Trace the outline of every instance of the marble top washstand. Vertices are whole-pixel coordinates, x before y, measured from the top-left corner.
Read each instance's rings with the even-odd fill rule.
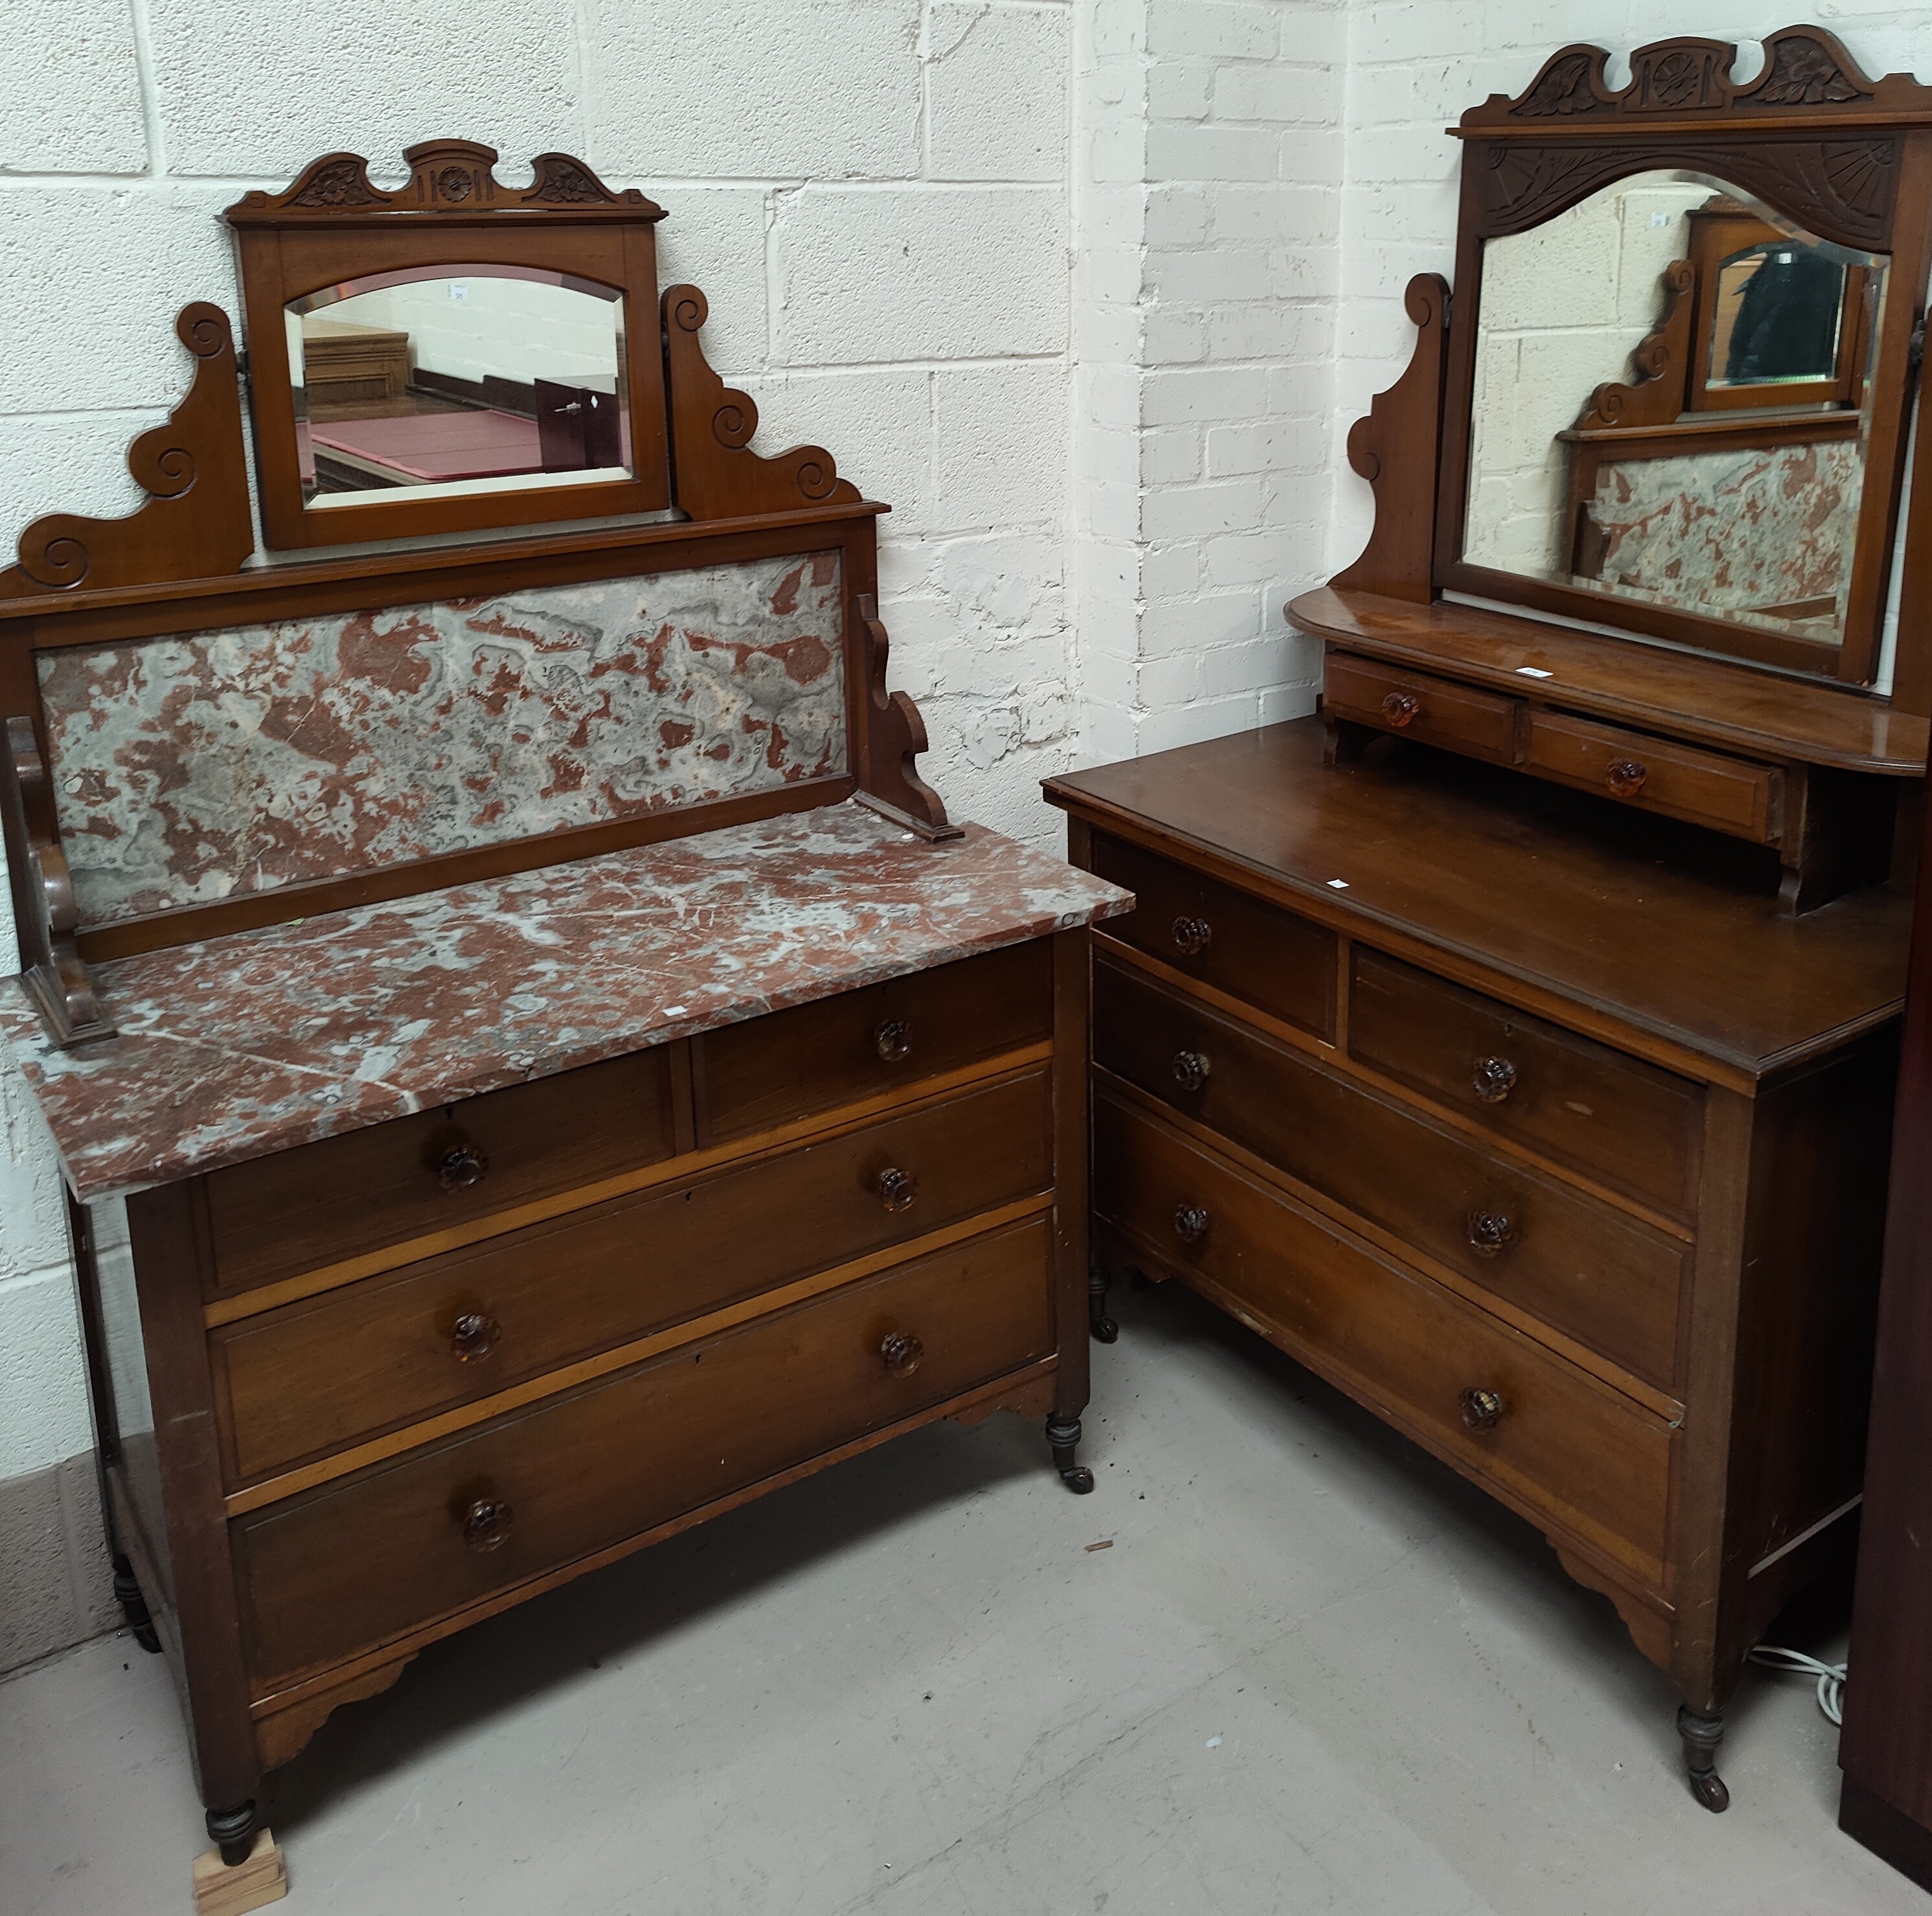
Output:
[[[856,803],[850,802],[110,962],[95,968],[96,988],[117,1035],[65,1052],[51,1044],[18,981],[0,984],[0,1026],[51,1131],[70,1185],[86,1202],[134,1191],[1127,911],[1131,895],[1018,842],[974,826],[959,839],[929,844]]]

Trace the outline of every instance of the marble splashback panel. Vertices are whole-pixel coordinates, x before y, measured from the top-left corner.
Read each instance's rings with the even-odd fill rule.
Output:
[[[98,923],[750,792],[848,769],[840,555],[831,551],[44,653],[38,665],[62,835],[83,922]]]
[[[1734,614],[1820,599],[1842,602],[1849,575],[1862,472],[1862,449],[1852,440],[1836,440],[1605,464],[1589,511],[1607,539],[1600,575],[1605,583],[1672,605]],[[1836,618],[1820,635],[1835,635]]]

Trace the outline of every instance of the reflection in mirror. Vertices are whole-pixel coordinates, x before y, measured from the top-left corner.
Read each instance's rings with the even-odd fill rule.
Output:
[[[314,508],[347,503],[375,490],[392,499],[494,491],[630,476],[631,455],[625,385],[622,298],[614,290],[558,272],[500,266],[464,265],[376,275],[324,289],[290,304],[286,315],[304,498]]]
[[[1541,226],[1484,245],[1464,558],[1478,566],[1834,645],[1842,643],[1868,434],[1868,375],[1886,278],[1886,258],[1820,240],[1722,181],[1676,170],[1643,172],[1600,191]]]

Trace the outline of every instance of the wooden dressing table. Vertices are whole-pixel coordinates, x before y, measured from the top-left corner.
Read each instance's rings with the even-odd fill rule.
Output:
[[[934,1419],[1034,1413],[1070,1487],[1093,1488],[1076,1454],[1087,1392],[1087,926],[1130,905],[1124,890],[947,814],[914,768],[925,729],[906,695],[890,691],[877,592],[876,515],[821,449],[754,454],[756,409],[704,362],[701,293],[656,288],[653,206],[550,154],[527,189],[501,186],[488,149],[446,141],[411,149],[410,182],[386,193],[343,154],[238,206],[262,505],[278,558],[254,563],[236,359],[226,316],[190,306],[178,329],[198,365],[188,398],[130,457],[153,498],[125,521],[38,521],[0,583],[0,670],[10,751],[0,781],[22,975],[0,990],[0,1028],[50,1128],[68,1183],[117,1587],[138,1639],[170,1659],[220,1859],[196,1865],[204,1908],[245,1908],[280,1893],[280,1857],[259,1824],[260,1785],[339,1707],[386,1688],[426,1644],[640,1547]],[[584,334],[624,341],[626,470],[595,479],[325,492],[300,464],[283,312],[323,288],[343,314],[364,292],[458,275],[468,313],[500,296],[506,345],[527,346],[529,287],[590,302]]]
[[[1868,80],[1831,35],[1807,26],[1772,37],[1759,80],[1734,83],[1732,47],[1686,40],[1637,49],[1626,89],[1609,88],[1601,49],[1564,48],[1516,100],[1498,97],[1466,114],[1457,291],[1426,275],[1408,287],[1414,359],[1349,437],[1350,462],[1376,488],[1375,533],[1357,563],[1288,611],[1324,647],[1321,716],[1049,782],[1076,863],[1136,893],[1138,908],[1096,936],[1094,1201],[1101,1266],[1182,1280],[1352,1395],[1545,1530],[1570,1574],[1611,1596],[1639,1649],[1675,1677],[1689,1781],[1708,1808],[1727,1804],[1714,1759],[1744,1658],[1792,1590],[1851,1548],[1857,1524],[1909,899],[1932,692],[1932,435],[1917,444],[1910,527],[1897,529],[1932,212],[1932,92],[1904,77]],[[1748,413],[1762,445],[1675,454],[1675,597],[1615,560],[1624,494],[1602,477],[1583,501],[1597,536],[1579,541],[1570,449],[1579,419],[1607,425],[1683,404],[1697,216],[1741,199],[1758,221],[1844,273],[1870,336],[1789,374],[1810,381],[1802,406]],[[1856,488],[1804,496],[1844,543],[1806,552],[1802,590],[1760,512],[1763,475],[1815,442],[1822,405],[1864,453]],[[1566,285],[1556,262],[1610,257],[1615,284]],[[1877,689],[1894,576],[1903,586],[1888,691]],[[1846,365],[1865,369],[1854,386],[1816,391]]]

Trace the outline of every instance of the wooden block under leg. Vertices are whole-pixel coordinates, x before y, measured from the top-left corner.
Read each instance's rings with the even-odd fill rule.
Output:
[[[233,1867],[223,1863],[218,1849],[210,1848],[194,1859],[193,1873],[196,1916],[241,1916],[284,1898],[287,1893],[287,1880],[283,1854],[266,1827],[257,1832],[253,1850],[246,1861]]]

